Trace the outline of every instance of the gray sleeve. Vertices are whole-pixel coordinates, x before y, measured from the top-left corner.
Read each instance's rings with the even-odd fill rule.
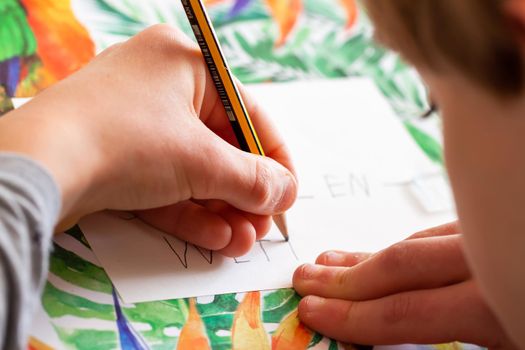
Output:
[[[0,153],[0,349],[25,349],[33,311],[40,298],[40,294],[47,275],[48,267],[48,259],[54,227],[58,218],[60,207],[60,191],[49,173],[33,161],[27,158],[13,154]]]

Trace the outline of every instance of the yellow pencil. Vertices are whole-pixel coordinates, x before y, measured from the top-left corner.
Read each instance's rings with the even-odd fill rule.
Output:
[[[247,152],[264,156],[264,152],[235,83],[222,51],[210,19],[201,0],[181,0],[188,19],[203,55],[205,61],[236,137],[241,149]],[[289,237],[284,213],[273,217],[275,224],[287,242]]]

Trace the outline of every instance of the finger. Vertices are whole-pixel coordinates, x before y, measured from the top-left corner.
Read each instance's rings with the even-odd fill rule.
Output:
[[[425,230],[415,233],[406,239],[412,239],[442,236],[458,234],[460,233],[459,221],[451,222]]]
[[[136,213],[141,219],[160,230],[173,235],[180,239],[211,250],[217,250],[222,249],[228,246],[232,239],[232,229],[230,223],[217,214],[210,211],[190,201],[185,201],[174,205],[155,209],[140,211]]]
[[[331,338],[346,342],[377,345],[410,343],[419,344],[432,344],[459,341],[497,348],[508,344],[508,340],[492,313],[486,305],[473,281],[469,281],[437,289],[411,291],[384,297],[379,299],[357,302],[335,299],[327,299],[311,296],[302,299],[298,307],[300,320],[309,327]]]
[[[316,264],[328,266],[332,266],[351,267],[360,263],[364,261],[369,258],[373,254],[359,252],[355,253],[351,253],[340,251],[333,251],[335,250],[325,252],[318,256],[316,260]]]
[[[271,216],[259,215],[249,213],[241,211],[225,202],[220,200],[209,200],[203,201],[195,200],[193,201],[197,203],[220,215],[225,212],[233,211],[243,216],[250,221],[256,232],[256,239],[260,239],[264,237],[269,231],[272,225],[272,220]]]
[[[191,192],[189,197],[197,199],[221,199],[241,210],[260,215],[273,215],[287,210],[294,203],[297,193],[297,183],[295,177],[289,170],[270,158],[258,156],[244,152],[230,145],[208,130],[203,127],[197,129],[193,147],[181,150],[179,159],[184,168],[185,177]]]
[[[256,232],[251,222],[238,212],[230,211],[225,211],[220,214],[229,224],[232,229],[231,239],[228,245],[219,251],[219,253],[229,257],[238,257],[248,253],[255,242],[256,238]]]
[[[295,175],[295,171],[293,165],[289,152],[283,140],[274,124],[266,113],[238,80],[234,79],[251,120],[257,133],[262,146],[267,156],[275,160],[287,168]],[[204,99],[204,103],[201,114],[201,119],[210,129],[233,145],[237,145],[230,123],[210,77],[208,79]]]
[[[268,215],[258,215],[245,212],[238,212],[242,215],[247,219],[248,219],[254,228],[256,233],[256,238],[257,240],[261,239],[268,233],[271,228],[272,224],[272,217]]]
[[[468,279],[470,275],[463,253],[460,236],[445,236],[414,240],[402,241],[370,257],[363,262],[350,268],[346,267],[314,265],[306,264],[299,267],[294,273],[293,282],[294,287],[300,295],[316,295],[328,298],[335,298],[355,300],[364,300],[378,298],[383,296],[408,290],[440,287]]]

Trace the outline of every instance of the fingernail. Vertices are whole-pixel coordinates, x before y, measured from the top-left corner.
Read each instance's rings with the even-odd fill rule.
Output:
[[[316,315],[318,310],[324,305],[325,301],[325,299],[320,297],[311,295],[304,298],[303,297],[302,308],[303,314],[307,318],[311,317]]]
[[[321,308],[325,301],[324,299],[316,296],[311,295],[303,298],[299,304],[298,309],[301,321],[305,322],[307,324],[313,321],[319,320],[322,316],[320,313]]]
[[[297,185],[295,180],[291,174],[287,173],[284,177],[282,184],[282,190],[280,199],[276,207],[276,211],[279,213],[284,211],[289,208],[294,201],[296,196],[297,189]]]
[[[310,264],[305,264],[301,266],[301,271],[300,275],[301,279],[305,280],[314,279],[317,274],[319,270],[319,269],[316,265]]]
[[[343,264],[345,260],[345,255],[339,252],[334,251],[330,251],[325,253],[324,253],[322,257],[325,264],[329,264],[336,265]]]

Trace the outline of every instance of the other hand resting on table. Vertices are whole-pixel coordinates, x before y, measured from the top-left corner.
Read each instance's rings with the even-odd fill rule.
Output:
[[[403,343],[430,344],[458,341],[473,343],[492,348],[508,348],[513,346],[482,296],[464,257],[463,239],[458,226],[455,222],[417,233],[375,254],[328,251],[318,257],[315,265],[306,264],[298,268],[294,275],[294,288],[304,297],[299,304],[299,318],[311,328],[326,335],[342,341],[361,344],[399,344]]]

